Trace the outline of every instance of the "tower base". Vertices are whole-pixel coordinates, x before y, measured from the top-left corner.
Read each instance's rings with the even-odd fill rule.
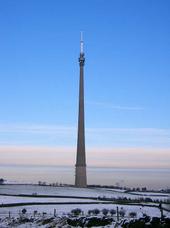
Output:
[[[86,166],[76,166],[76,171],[75,182],[75,186],[78,187],[83,188],[87,187],[87,183],[86,170]]]

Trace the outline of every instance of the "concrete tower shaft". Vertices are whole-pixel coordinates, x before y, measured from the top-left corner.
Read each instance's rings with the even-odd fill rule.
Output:
[[[79,104],[78,123],[78,129],[77,148],[76,167],[75,182],[75,186],[78,187],[86,187],[87,185],[86,168],[86,164],[85,145],[85,132],[84,113],[84,67],[85,59],[83,49],[83,44],[82,35],[81,33],[80,50],[80,55],[79,60],[80,72],[79,91]]]

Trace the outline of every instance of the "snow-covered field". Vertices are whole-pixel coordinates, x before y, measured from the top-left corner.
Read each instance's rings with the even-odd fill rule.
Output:
[[[152,207],[147,204],[146,206],[134,205],[126,205],[114,204],[106,202],[110,204],[102,204],[103,201],[96,199],[89,199],[92,197],[100,197],[115,198],[124,197],[133,199],[144,198],[148,197],[154,200],[158,199],[163,201],[169,199],[170,195],[168,194],[156,193],[134,192],[134,194],[129,193],[125,193],[124,191],[116,189],[96,188],[86,188],[62,187],[43,186],[33,185],[0,185],[0,227],[9,227],[8,225],[12,218],[15,220],[19,219],[22,213],[21,213],[24,208],[26,209],[26,216],[29,218],[34,218],[34,212],[37,211],[36,215],[39,220],[43,218],[44,214],[49,218],[55,214],[61,218],[64,216],[68,216],[72,210],[76,208],[80,208],[83,212],[84,216],[88,215],[88,210],[99,209],[102,217],[102,213],[101,211],[105,208],[109,210],[114,209],[115,211],[119,210],[119,211],[123,210],[125,213],[125,218],[130,219],[129,214],[131,212],[136,212],[136,218],[144,217],[144,213],[145,214],[151,217],[161,217],[161,210],[157,207]],[[32,205],[5,207],[5,204],[13,204],[15,203],[55,203],[57,204],[49,205]],[[16,225],[19,227],[38,227],[35,221],[27,226],[26,223],[21,225]],[[164,210],[163,212],[166,217],[170,218],[170,212]],[[87,199],[80,198],[82,197],[87,197]],[[56,203],[65,203],[66,204],[59,204]],[[79,198],[72,198],[74,197],[81,197]],[[40,226],[41,227],[48,227],[46,226]],[[23,196],[24,193],[27,196]],[[92,204],[86,204],[88,203],[94,203]],[[116,222],[116,214],[115,217]],[[68,204],[73,203],[75,204]]]
[[[56,187],[48,186],[28,185],[1,185],[0,188],[0,194],[12,194],[16,195],[23,194],[27,194],[32,195],[36,193],[38,195],[44,195],[65,196],[69,196],[90,197],[105,197],[110,198],[114,197],[115,198],[124,197],[132,199],[137,199],[142,197],[145,198],[149,197],[150,198],[154,200],[160,199],[162,200],[166,200],[170,198],[170,194],[164,194],[156,193],[148,195],[144,195],[144,193],[136,192],[134,193],[138,193],[134,195],[134,194],[122,192],[122,190],[119,191],[118,189],[114,190],[113,189],[91,188],[86,188],[82,189],[71,187]]]
[[[71,196],[90,197],[95,197],[104,196],[111,197],[114,195],[119,197],[120,196],[125,196],[120,192],[113,192],[110,190],[95,188],[84,188],[64,187],[57,187],[47,186],[29,185],[4,185],[0,186],[0,194],[27,194],[31,195],[35,193],[36,193],[39,195],[45,195],[64,196]],[[134,198],[137,196],[131,196]],[[125,195],[129,195],[130,194],[125,194]]]
[[[135,194],[143,196],[148,196],[146,197],[151,196],[155,196],[166,197],[170,197],[170,194],[166,193],[163,193],[159,192],[161,193],[151,192],[143,192],[139,191],[141,192],[131,192],[131,194]]]
[[[74,205],[48,205],[42,206],[44,205],[31,206],[11,207],[4,208],[0,208],[0,216],[3,215],[8,215],[10,211],[11,212],[11,216],[14,215],[14,216],[18,214],[24,208],[26,208],[28,213],[33,215],[33,211],[37,210],[37,211],[41,213],[45,212],[52,215],[54,214],[54,209],[56,209],[56,213],[59,215],[70,213],[72,209],[79,208],[80,208],[86,213],[90,210],[97,208],[100,210],[101,210],[104,208],[111,209],[115,209],[116,211],[117,206],[120,210],[122,207],[125,211],[125,215],[127,215],[128,216],[130,212],[135,212],[137,213],[137,217],[141,217],[143,214],[143,213],[148,215],[152,217],[155,216],[160,217],[160,211],[159,209],[154,207],[150,207],[144,206],[145,207],[137,206],[126,205],[108,204],[104,204],[106,205],[100,204],[88,204],[90,205],[84,204],[76,204]],[[170,216],[170,213],[168,212],[164,212],[164,215],[169,216]]]
[[[96,209],[100,210],[98,217],[102,216],[102,211],[104,208],[110,210],[112,209],[116,211],[118,206],[119,211],[123,210],[125,213],[124,218],[119,218],[121,223],[124,219],[128,220],[128,221],[132,219],[131,217],[130,219],[130,213],[135,212],[136,214],[135,218],[139,218],[144,216],[144,214],[151,217],[160,217],[161,214],[159,209],[157,208],[144,206],[144,207],[137,206],[123,205],[115,205],[111,204],[103,205],[99,204],[87,205],[83,205],[77,204],[75,205],[55,205],[37,206],[16,207],[4,208],[0,208],[0,227],[6,228],[11,227],[11,225],[11,220],[13,224],[13,221],[18,222],[20,219],[22,215],[22,210],[26,208],[26,213],[23,217],[30,218],[34,218],[31,223],[29,222],[22,223],[22,222],[17,223],[17,225],[13,226],[12,224],[12,227],[21,227],[19,228],[36,227],[46,228],[49,227],[68,227],[66,224],[66,226],[62,224],[61,223],[66,216],[66,219],[71,212],[74,208],[79,208],[83,211],[83,215],[88,217],[88,211],[91,210]],[[55,220],[53,220],[52,224],[53,224],[55,223],[53,222],[59,218],[60,222],[56,224],[59,224],[54,226],[42,225],[43,221],[48,220],[52,218]],[[116,214],[112,216],[114,220],[113,224],[105,227],[115,227],[115,225],[117,220],[117,218]],[[164,216],[169,217],[170,217],[170,213],[164,211]],[[36,210],[37,212],[36,217],[34,213]],[[40,224],[37,225],[37,221],[40,221]],[[55,214],[56,215],[56,219],[55,219],[54,215]],[[116,227],[121,227],[121,225],[120,225]],[[109,217],[111,215],[108,215],[108,219]],[[101,226],[104,227],[106,226]]]
[[[2,196],[1,194],[0,198],[0,202],[1,206],[3,204],[8,204],[21,203],[42,202],[52,202],[56,203],[61,202],[95,202],[98,200],[87,199],[83,199],[67,198],[46,198],[40,197],[42,198],[36,197],[24,197],[8,196]]]

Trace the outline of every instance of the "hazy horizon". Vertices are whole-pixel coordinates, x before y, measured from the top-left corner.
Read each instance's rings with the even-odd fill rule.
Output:
[[[165,149],[140,148],[87,148],[86,153],[88,166],[99,167],[136,168],[169,168],[170,153],[169,149],[163,148]],[[73,166],[75,165],[76,149],[75,147],[47,147],[43,146],[39,147],[33,146],[1,146],[0,151],[1,159],[0,164],[27,165],[52,165]]]
[[[87,180],[88,184],[109,185],[113,185],[119,187],[138,187],[142,188],[143,187],[147,187],[147,189],[153,189],[157,190],[164,189],[169,189],[169,184],[168,186],[169,181],[170,169],[156,169],[124,168],[94,167],[87,167]],[[75,167],[71,166],[67,166],[63,167],[62,166],[40,165],[13,165],[15,166],[9,165],[4,165],[0,167],[0,171],[7,183],[17,183],[36,184],[40,181],[45,182],[48,184],[55,183],[70,184],[74,185],[74,177]]]

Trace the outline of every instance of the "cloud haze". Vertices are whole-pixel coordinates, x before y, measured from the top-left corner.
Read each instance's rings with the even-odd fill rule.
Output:
[[[113,109],[119,111],[140,111],[144,110],[144,108],[139,106],[126,106],[118,105],[114,105],[110,103],[102,102],[92,102],[88,101],[90,102],[85,102],[90,105],[97,106],[100,108],[109,109]]]
[[[86,127],[86,134],[87,162],[88,166],[109,167],[149,168],[169,168],[170,152],[170,129],[148,128],[90,128]],[[76,127],[72,126],[68,127],[64,126],[37,124],[0,124],[0,153],[1,159],[0,164],[3,165],[11,164],[26,165],[37,165],[74,166],[76,154],[76,134],[77,132]]]
[[[105,167],[128,168],[169,168],[170,154],[170,149],[159,149],[151,148],[153,149],[141,148],[86,148],[87,160],[87,166]],[[66,166],[75,166],[76,147],[53,147],[31,146],[0,146],[0,155],[1,159],[0,164],[3,165],[13,164],[20,165],[43,165]]]
[[[159,148],[170,148],[170,129],[152,128],[90,128],[86,127],[86,145],[89,147],[124,147],[139,147],[146,148],[150,147]],[[76,145],[76,140],[77,130],[75,126],[69,126],[54,125],[32,124],[0,124],[0,145],[31,145],[37,146],[41,145],[46,146],[57,146],[68,147]]]

